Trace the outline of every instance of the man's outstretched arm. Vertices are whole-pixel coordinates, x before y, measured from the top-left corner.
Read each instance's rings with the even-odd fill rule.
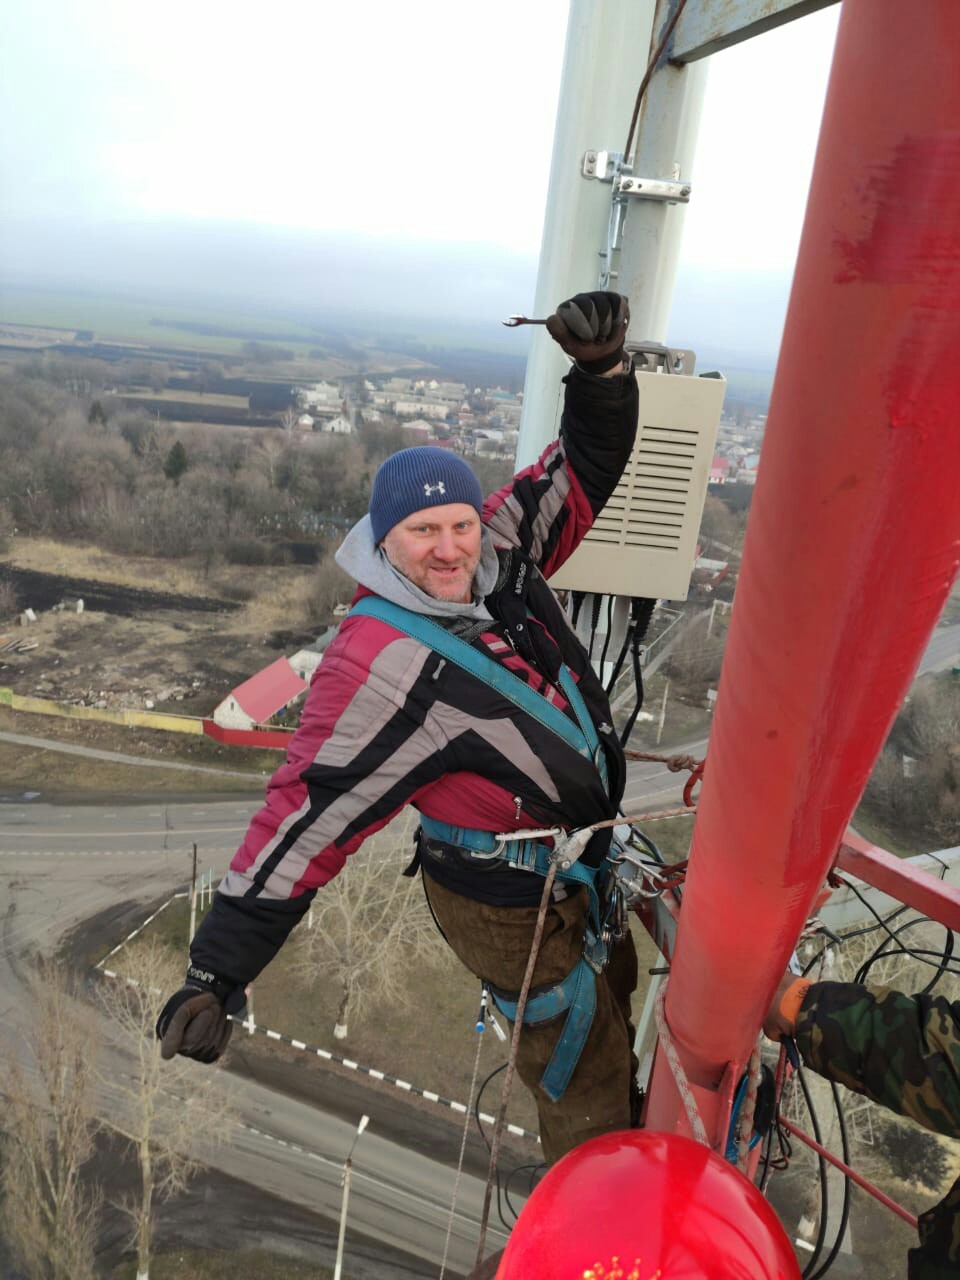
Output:
[[[764,1026],[765,1034],[775,1039],[787,1034],[795,1037],[803,1062],[815,1071],[936,1132],[960,1138],[960,1003],[936,995],[910,995],[884,987],[869,987],[854,983],[825,982],[811,983],[787,974],[779,987]]]

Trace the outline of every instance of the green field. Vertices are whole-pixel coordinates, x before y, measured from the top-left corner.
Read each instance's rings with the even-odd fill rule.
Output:
[[[190,305],[153,302],[137,298],[123,299],[84,293],[53,292],[5,287],[0,290],[0,323],[66,330],[69,335],[78,330],[92,330],[97,341],[127,342],[153,346],[173,346],[213,352],[240,353],[245,340],[274,341],[301,354],[318,345],[320,339],[304,326],[291,321],[250,315],[243,312],[203,308]],[[239,331],[250,335],[234,337],[200,333],[176,327],[177,321]],[[291,334],[300,334],[296,341],[290,339]]]

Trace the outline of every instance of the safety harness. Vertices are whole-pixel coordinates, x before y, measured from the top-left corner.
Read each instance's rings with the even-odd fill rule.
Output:
[[[553,828],[512,835],[456,826],[421,814],[421,828],[426,837],[465,851],[477,860],[498,859],[514,867],[546,876],[552,864],[558,861],[557,880],[587,889],[588,906],[583,953],[575,968],[561,981],[527,1000],[522,1021],[534,1027],[565,1015],[564,1027],[539,1084],[554,1102],[561,1098],[576,1066],[593,1021],[596,1005],[596,977],[608,960],[610,903],[600,901],[608,864],[593,868],[578,861],[588,840],[568,840],[550,847],[542,840],[564,834]],[[608,784],[606,763],[597,731],[575,679],[566,664],[560,666],[559,685],[575,714],[576,724],[555,705],[512,672],[432,620],[377,596],[366,596],[355,604],[349,614],[377,618],[426,646],[483,681],[595,764],[606,789]],[[514,995],[489,987],[499,1010],[513,1021],[518,1007]]]

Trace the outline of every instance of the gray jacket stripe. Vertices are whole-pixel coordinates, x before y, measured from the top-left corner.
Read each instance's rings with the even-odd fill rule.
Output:
[[[341,768],[373,741],[402,705],[430,655],[430,651],[411,638],[403,637],[387,644],[371,664],[365,683],[360,685],[314,758],[315,763]],[[245,892],[259,869],[285,837],[289,829],[306,815],[310,806],[310,795],[305,795],[302,804],[279,824],[273,838],[260,850],[254,863],[231,883],[232,871],[228,873],[220,889],[227,894]],[[298,845],[307,837],[301,836]]]

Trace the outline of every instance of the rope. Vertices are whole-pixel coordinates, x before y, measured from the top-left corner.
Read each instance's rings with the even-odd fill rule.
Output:
[[[759,1038],[749,1058],[747,1089],[741,1109],[739,1121],[739,1138],[737,1168],[746,1175],[749,1160],[754,1124],[754,1119],[760,1076],[761,1059],[760,1054],[760,1043]]]
[[[691,806],[667,810],[650,812],[617,819],[607,825],[619,825],[624,822],[633,825],[654,821],[663,820],[678,817],[693,816],[696,812],[696,808]]]
[[[668,983],[664,983],[656,997],[655,1012],[661,1045],[668,1061],[694,1137],[704,1145],[710,1146],[706,1130],[684,1070],[671,1037],[665,1014],[665,1000]]]
[[[501,1101],[491,1142],[490,1159],[484,1197],[477,1254],[474,1267],[478,1268],[482,1260],[491,1206],[493,1188],[497,1170],[497,1161],[508,1101],[514,1075],[520,1035],[528,996],[542,939],[546,915],[551,892],[558,868],[557,863],[552,862],[545,879],[526,970],[518,999],[509,1056],[502,1090]]]
[[[684,770],[693,771],[699,768],[704,762],[689,754],[666,755],[639,751],[632,749],[624,749],[625,758],[632,761],[664,763],[671,772],[679,772]]]
[[[464,1116],[464,1124],[454,1186],[452,1196],[442,1258],[438,1280],[444,1280],[462,1173],[469,1127],[472,1115],[483,1040],[482,1033],[484,1029],[484,1015],[486,1011],[486,988],[484,988],[481,1003],[481,1010],[477,1025],[477,1046],[467,1105]]]

